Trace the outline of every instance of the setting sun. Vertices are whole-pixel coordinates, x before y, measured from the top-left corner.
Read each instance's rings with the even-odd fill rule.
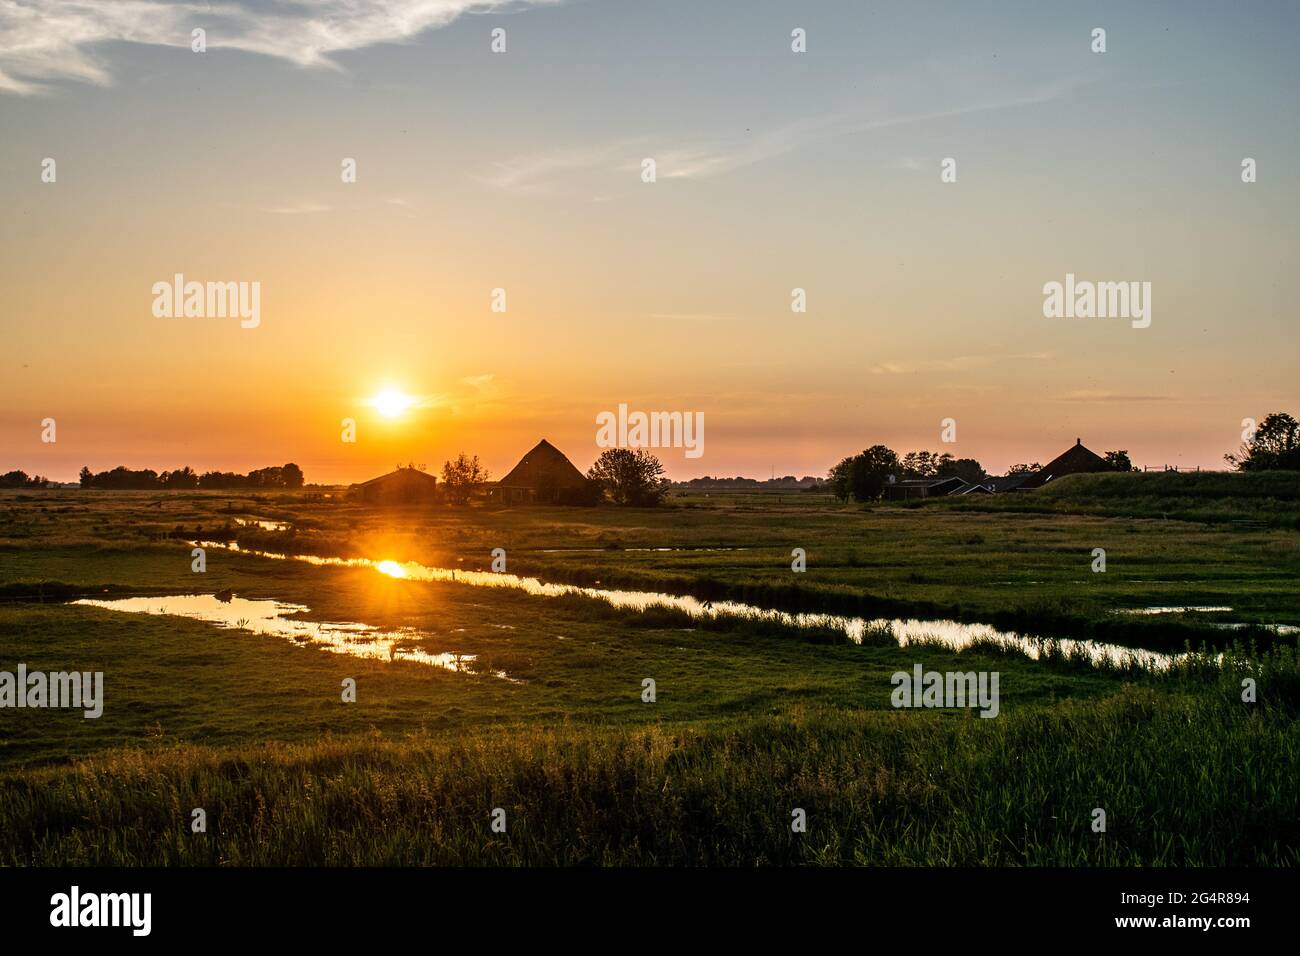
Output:
[[[379,411],[382,416],[389,418],[399,418],[403,413],[416,404],[416,399],[396,389],[387,389],[374,397],[371,401],[371,405]]]

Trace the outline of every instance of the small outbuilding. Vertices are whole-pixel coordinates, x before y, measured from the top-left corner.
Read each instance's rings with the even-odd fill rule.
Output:
[[[437,496],[437,478],[415,467],[400,467],[393,472],[350,486],[348,494],[352,498],[375,504],[405,504],[435,500]]]
[[[998,477],[992,477],[985,480],[984,484],[990,492],[996,494],[1017,491],[1036,473],[1025,471]]]
[[[965,480],[955,475],[943,478],[909,479],[888,482],[884,488],[884,498],[890,500],[946,496],[968,484]]]

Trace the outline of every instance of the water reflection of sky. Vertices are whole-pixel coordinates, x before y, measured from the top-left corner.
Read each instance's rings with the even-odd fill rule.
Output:
[[[731,618],[772,621],[797,628],[828,628],[840,631],[859,644],[865,635],[889,632],[901,646],[929,642],[959,651],[978,641],[1020,651],[1035,661],[1048,652],[1085,656],[1092,661],[1134,665],[1158,670],[1167,668],[1176,656],[1100,642],[1065,638],[1046,640],[998,630],[985,624],[970,624],[948,620],[874,619],[819,613],[792,613],[728,601],[702,601],[694,597],[654,592],[605,589],[547,582],[505,573],[431,567],[415,562],[280,554],[239,548],[237,544],[199,541],[198,546],[225,549],[271,559],[300,561],[319,566],[368,567],[395,578],[519,590],[536,596],[553,597],[574,594],[600,599],[615,607],[638,611],[656,607],[675,608],[699,619]]]
[[[121,612],[185,617],[227,628],[246,630],[256,634],[287,638],[337,653],[367,659],[413,662],[459,672],[474,672],[475,655],[428,652],[412,646],[426,636],[412,629],[386,631],[361,623],[320,622],[292,618],[310,611],[307,606],[271,600],[259,600],[234,597],[224,600],[212,594],[191,594],[160,597],[139,597],[114,600],[79,600],[71,603]],[[504,672],[498,671],[493,676],[509,679]]]

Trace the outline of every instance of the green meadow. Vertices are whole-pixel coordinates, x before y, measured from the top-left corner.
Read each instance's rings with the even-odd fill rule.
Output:
[[[820,493],[675,493],[664,508],[363,508],[328,490],[280,494],[56,491],[0,494],[0,670],[104,671],[104,716],[89,721],[77,710],[0,709],[0,863],[7,865],[497,864],[1290,865],[1299,862],[1300,672],[1293,626],[1300,625],[1300,546],[1292,524],[1300,489],[1276,476],[1133,476],[1070,477],[1039,493],[901,507],[842,504]],[[701,619],[673,609],[624,610],[592,597],[393,578],[374,570],[259,557],[248,550],[489,570],[494,548],[505,549],[508,573],[554,582],[738,601],[770,609],[986,623],[1048,640],[1039,658],[982,642],[958,652],[936,642],[904,646],[875,630],[859,645],[831,627],[796,628],[775,620]],[[165,612],[168,596],[224,592],[306,606],[302,620],[359,623],[407,635],[405,647],[467,658],[459,670],[331,652],[306,643],[163,613],[142,615],[67,603],[74,598],[142,596]],[[999,672],[1000,712],[987,720],[971,709],[895,709],[890,676],[919,664],[927,671]],[[1049,642],[1076,637],[1165,652],[1193,651],[1166,672],[1094,664]],[[235,541],[243,551],[207,548],[205,573],[194,573],[188,539]],[[191,832],[192,809],[206,810],[207,832]],[[793,549],[806,552],[807,571],[792,571]],[[1149,608],[1231,608],[1135,615]],[[356,681],[356,702],[342,701],[345,680]],[[1106,572],[1093,572],[1096,548],[1105,549]],[[804,811],[806,831],[792,830],[794,810]],[[495,809],[504,811],[505,833],[492,830]]]

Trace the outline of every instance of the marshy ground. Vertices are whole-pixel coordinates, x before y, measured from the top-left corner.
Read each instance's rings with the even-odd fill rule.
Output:
[[[292,494],[50,492],[0,495],[0,669],[104,671],[104,716],[86,721],[79,711],[0,710],[0,863],[479,863],[1290,864],[1299,862],[1300,681],[1294,627],[1300,624],[1295,489],[1244,484],[1229,508],[1161,475],[1160,479],[1123,494],[1088,480],[1033,496],[906,508],[844,505],[819,494],[690,494],[661,509],[366,509],[320,492]],[[505,549],[509,573],[596,587],[655,591],[790,610],[991,623],[1044,638],[1078,637],[1161,651],[1239,646],[1223,663],[1211,652],[1160,674],[1049,653],[1039,660],[991,647],[900,646],[880,633],[859,645],[828,629],[794,629],[774,621],[700,620],[664,607],[632,612],[585,596],[539,597],[521,590],[397,578],[368,566],[343,567],[257,557],[246,549],[489,571],[494,547]],[[326,651],[305,641],[166,613],[131,614],[68,601],[146,595],[164,612],[168,596],[225,593],[304,606],[293,620],[358,624],[406,637],[402,647],[471,661],[454,669]],[[988,721],[967,710],[894,710],[890,675],[920,663],[927,670],[1000,672],[1000,715]],[[236,541],[245,552],[208,547],[204,574],[193,572],[190,540]],[[189,831],[194,807],[207,809],[208,833]],[[807,811],[807,833],[791,832],[793,809]],[[1241,701],[1243,677],[1257,681],[1256,703]],[[492,809],[506,810],[507,832],[490,830]],[[791,571],[792,549],[806,550],[807,572]],[[1091,571],[1094,548],[1106,549],[1106,573]],[[340,700],[346,678],[356,680],[356,703]],[[1106,833],[1091,828],[1095,808],[1107,811]],[[655,702],[643,701],[644,680],[655,681]],[[1116,612],[1210,607],[1216,611]]]

